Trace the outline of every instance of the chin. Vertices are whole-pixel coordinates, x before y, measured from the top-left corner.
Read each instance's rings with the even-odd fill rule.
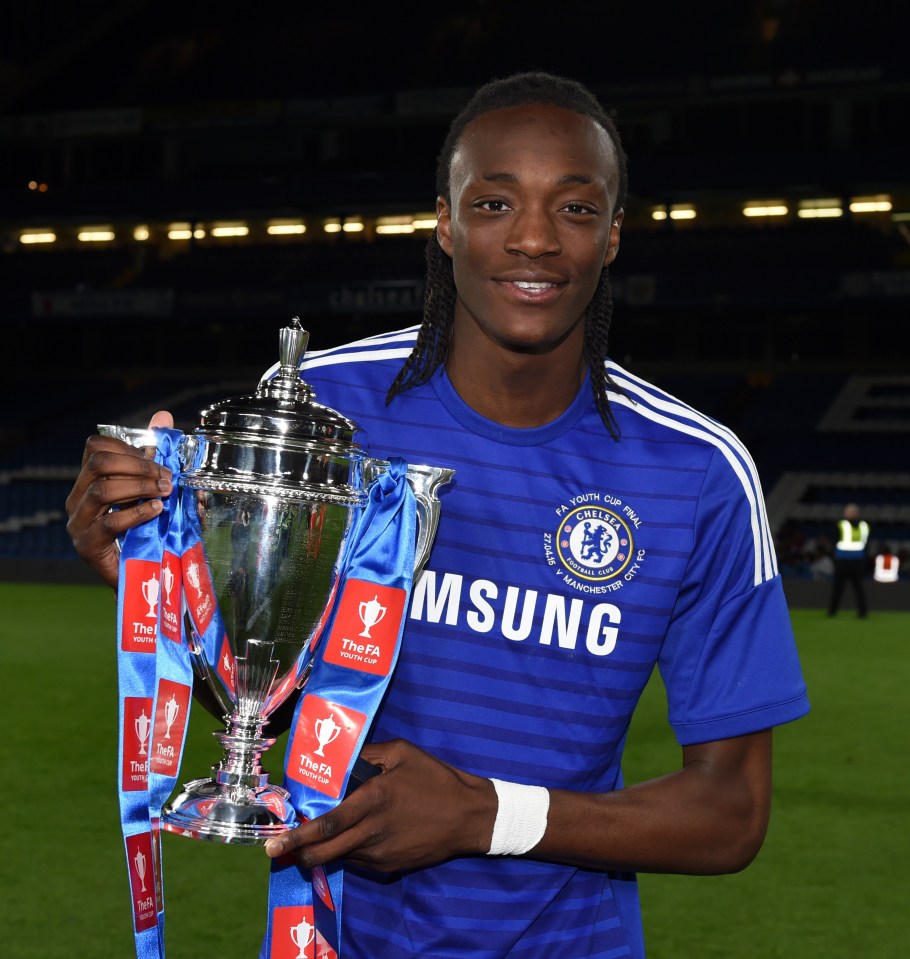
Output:
[[[548,353],[561,347],[569,340],[579,327],[574,326],[567,330],[557,333],[550,328],[545,329],[529,326],[503,332],[497,339],[506,348],[514,352],[536,355]]]

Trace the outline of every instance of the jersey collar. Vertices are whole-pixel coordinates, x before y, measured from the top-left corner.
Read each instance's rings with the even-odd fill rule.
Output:
[[[479,414],[465,403],[455,390],[447,376],[443,366],[433,376],[431,383],[441,403],[460,425],[471,432],[495,442],[516,446],[539,446],[556,439],[574,426],[593,403],[587,371],[583,382],[571,405],[558,418],[540,427],[522,428],[504,426]]]

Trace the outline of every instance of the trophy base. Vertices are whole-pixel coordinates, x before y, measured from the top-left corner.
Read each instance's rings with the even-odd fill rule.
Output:
[[[253,790],[239,791],[210,779],[199,779],[186,784],[182,792],[164,808],[161,828],[173,833],[207,841],[248,845],[264,845],[266,841],[298,825],[299,821],[285,789],[268,784]]]

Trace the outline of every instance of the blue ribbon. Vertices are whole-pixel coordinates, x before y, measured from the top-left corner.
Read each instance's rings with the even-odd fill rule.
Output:
[[[313,819],[337,806],[393,673],[397,660],[413,575],[417,509],[403,460],[394,459],[390,469],[372,485],[367,505],[354,526],[340,567],[341,589],[322,637],[316,664],[295,710],[286,756],[284,784],[301,819]],[[261,954],[264,959],[282,959],[309,943],[321,950],[316,954],[329,957],[340,953],[343,872],[339,864],[308,873],[295,864],[273,859],[270,879],[268,926]]]
[[[176,633],[168,629],[170,639],[161,638],[161,609],[165,594],[163,580],[174,589],[172,564],[163,572],[165,545],[174,535],[173,513],[180,511],[180,497],[175,488],[156,520],[127,531],[122,541],[118,593],[119,752],[121,768],[119,792],[121,818],[131,890],[136,951],[138,959],[157,959],[164,956],[164,912],[160,830],[160,809],[179,770],[191,697],[192,675],[181,616],[177,617]],[[159,430],[155,460],[178,474],[178,430]],[[174,769],[170,777],[161,772],[165,767]]]
[[[194,642],[202,646],[206,663],[213,668],[224,653],[224,626],[208,580],[193,489],[179,484],[181,431],[158,428],[155,461],[171,469],[176,485],[156,520],[128,530],[122,541],[118,598],[118,643],[120,811],[131,889],[137,959],[164,959],[163,877],[159,826],[162,806],[177,783],[189,717],[193,679],[184,608],[189,613]],[[395,667],[413,577],[416,507],[404,461],[397,459],[371,487],[365,508],[354,520],[338,570],[339,588],[322,632],[312,674],[296,708],[286,760],[285,783],[299,816],[313,819],[338,804]],[[272,862],[268,924],[263,954],[277,959],[286,952],[293,956],[321,941],[324,956],[339,953],[343,876],[339,865],[305,875],[295,866]],[[308,655],[304,650],[298,660],[298,674]]]
[[[197,595],[194,583],[207,584],[200,529],[194,503],[195,491],[175,483],[174,492],[162,502],[164,507],[156,520],[131,529],[124,536],[121,548],[118,604],[119,753],[121,765],[119,792],[121,817],[131,887],[136,951],[138,959],[161,959],[165,956],[163,874],[160,826],[162,807],[177,783],[192,703],[193,672],[184,616],[185,594]],[[204,589],[204,606],[187,601],[196,642],[202,646],[208,663],[214,663],[225,629],[211,590]],[[183,434],[174,429],[156,429],[156,462],[169,468],[176,480],[180,473],[180,444]]]

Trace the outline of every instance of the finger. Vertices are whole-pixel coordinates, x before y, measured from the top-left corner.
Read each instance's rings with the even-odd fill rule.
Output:
[[[266,854],[271,858],[276,858],[302,848],[310,844],[317,843],[321,837],[319,829],[312,820],[304,820],[300,825],[276,837],[269,839],[265,845]]]
[[[173,415],[168,411],[162,410],[154,413],[149,422],[149,428],[166,428],[170,429],[174,427],[174,420]]]
[[[78,554],[89,560],[93,560],[114,549],[114,540],[128,530],[157,516],[164,509],[161,499],[150,499],[138,502],[119,510],[103,512],[92,520],[84,520],[84,511],[77,510],[67,523],[67,531]]]
[[[265,849],[268,856],[274,858],[294,852],[302,864],[308,867],[324,864],[344,857],[364,842],[363,830],[358,828],[368,808],[354,797],[350,797],[329,812],[312,820],[305,821],[299,826],[267,841]]]
[[[142,450],[114,438],[97,435],[88,438],[83,452],[82,471],[95,475],[110,475],[129,474],[148,471],[150,468],[146,462],[146,458]]]
[[[85,490],[83,502],[90,514],[101,515],[113,506],[127,506],[140,499],[159,499],[170,494],[173,490],[173,481],[168,471],[157,465],[146,460],[151,468],[144,475],[122,476],[103,476],[93,481]]]
[[[156,480],[163,478],[171,479],[170,470],[146,457],[141,450],[126,446],[114,450],[95,448],[85,460],[83,471],[91,476],[93,482],[98,478],[121,477],[135,477]]]
[[[362,758],[373,765],[379,766],[384,773],[388,772],[397,767],[402,762],[402,741],[395,740],[390,742],[365,743],[361,751]]]
[[[162,410],[154,413],[150,419],[148,429],[159,428],[173,429],[174,425],[174,420],[172,414],[168,411]],[[156,452],[156,446],[147,446],[142,448],[144,456],[150,459],[154,459]]]
[[[83,452],[82,465],[85,466],[88,460],[95,454],[101,452],[108,452],[131,456],[135,458],[140,455],[139,451],[122,440],[99,434],[95,434],[87,438]]]
[[[107,538],[119,536],[128,530],[148,521],[162,512],[163,504],[162,499],[146,499],[115,511],[104,513],[98,524],[105,534]]]
[[[118,442],[118,450],[112,451],[95,449],[88,455],[76,481],[66,500],[66,512],[75,530],[81,529],[96,521],[99,516],[115,505],[127,504],[138,498],[169,496],[173,489],[173,477],[168,469],[142,456],[141,452]]]

